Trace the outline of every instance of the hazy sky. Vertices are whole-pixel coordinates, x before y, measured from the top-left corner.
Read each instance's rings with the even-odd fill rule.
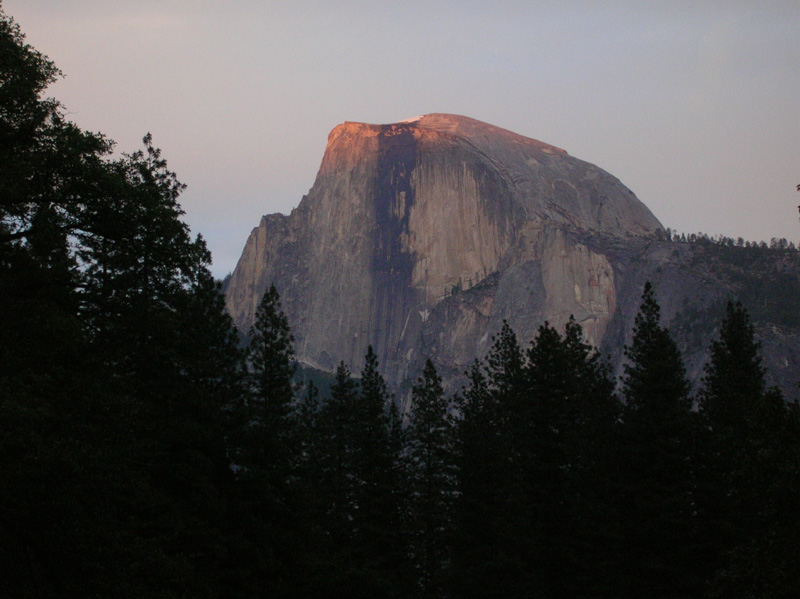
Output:
[[[214,273],[221,276],[233,269],[249,233],[265,213],[289,212],[312,186],[330,130],[344,120],[387,123],[435,111],[462,114],[553,144],[612,173],[636,193],[665,225],[681,231],[745,237],[751,240],[800,239],[798,215],[800,172],[800,1],[783,1],[495,1],[438,2],[210,0],[4,0],[1,5],[21,26],[29,43],[53,59],[67,77],[49,88],[79,126],[108,135],[127,153],[139,149],[147,131],[188,188],[181,201],[192,230],[205,236],[214,255]]]

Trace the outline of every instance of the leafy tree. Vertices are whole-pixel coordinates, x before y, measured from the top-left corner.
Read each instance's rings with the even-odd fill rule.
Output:
[[[59,73],[54,64],[28,45],[14,21],[0,12],[0,224],[0,461],[0,502],[4,507],[0,529],[3,562],[13,571],[0,582],[0,594],[12,596],[212,596],[220,587],[220,566],[227,539],[222,522],[230,481],[222,422],[237,391],[238,357],[219,294],[207,269],[210,258],[202,239],[191,239],[176,200],[183,188],[147,137],[144,151],[110,161],[111,143],[101,135],[84,132],[65,119],[60,104],[41,95]]]

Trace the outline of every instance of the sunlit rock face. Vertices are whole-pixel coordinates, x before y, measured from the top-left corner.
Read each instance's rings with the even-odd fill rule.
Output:
[[[504,318],[509,321],[525,342],[545,320],[560,328],[572,314],[583,325],[589,342],[599,346],[617,307],[618,273],[603,248],[586,240],[595,237],[622,239],[651,236],[662,226],[649,210],[613,176],[550,145],[466,117],[434,114],[384,126],[347,122],[333,129],[314,185],[290,216],[267,215],[250,235],[227,291],[227,306],[238,327],[247,332],[262,294],[271,281],[277,286],[294,333],[299,361],[330,371],[342,360],[358,372],[368,345],[374,347],[388,380],[397,386],[416,373],[422,360],[431,356],[445,375],[457,376],[474,358],[484,355]]]

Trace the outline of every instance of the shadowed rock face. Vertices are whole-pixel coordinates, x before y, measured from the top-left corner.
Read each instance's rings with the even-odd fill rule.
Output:
[[[498,296],[476,303],[446,336],[460,358],[474,356],[487,346],[487,319],[496,320],[499,309],[514,320],[526,319],[526,331],[546,319],[560,325],[572,313],[586,324],[590,340],[598,343],[615,307],[614,271],[605,257],[561,234],[564,230],[597,231],[616,236],[651,235],[661,224],[630,190],[606,172],[555,147],[466,117],[435,114],[385,126],[346,122],[332,130],[315,184],[291,215],[268,215],[250,235],[227,291],[227,305],[237,325],[245,332],[251,325],[258,301],[270,282],[276,283],[295,334],[298,359],[310,365],[331,371],[341,359],[358,371],[368,344],[372,344],[390,380],[397,385],[421,355],[427,354],[425,342],[434,321],[448,329],[450,321],[438,307],[446,297],[470,291],[494,276]],[[516,298],[507,305],[504,298],[510,294]],[[520,289],[530,292],[517,299]]]
[[[417,376],[425,359],[431,357],[450,389],[458,389],[469,363],[485,355],[505,319],[525,345],[545,320],[560,330],[572,314],[583,327],[588,341],[609,356],[616,371],[621,373],[622,345],[628,342],[645,280],[653,281],[664,319],[686,355],[688,373],[695,381],[700,378],[708,342],[727,299],[739,297],[747,278],[765,282],[775,271],[800,289],[800,267],[796,253],[788,265],[762,264],[758,273],[736,270],[736,257],[721,260],[704,247],[658,241],[659,222],[633,194],[610,174],[555,147],[466,117],[436,114],[386,126],[347,122],[332,130],[315,184],[291,215],[269,214],[250,235],[226,293],[227,306],[238,327],[246,333],[265,288],[274,281],[295,335],[297,356],[302,363],[330,371],[342,360],[359,372],[368,344],[374,347],[388,382],[397,388]],[[770,352],[765,363],[787,389],[800,362],[800,332],[757,322]]]

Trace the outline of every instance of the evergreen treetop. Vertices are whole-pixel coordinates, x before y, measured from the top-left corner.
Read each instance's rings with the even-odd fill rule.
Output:
[[[645,285],[640,309],[635,318],[632,343],[624,351],[627,362],[624,367],[623,386],[622,391],[626,406],[626,415],[639,415],[658,419],[675,410],[685,411],[690,408],[691,402],[689,394],[690,390],[679,350],[667,329],[660,325],[660,308],[655,299],[653,288],[649,281]]]
[[[247,358],[252,372],[253,390],[258,402],[263,403],[264,417],[274,420],[287,418],[294,396],[292,379],[297,367],[294,358],[293,337],[286,317],[282,310],[279,295],[275,286],[271,285],[264,295],[256,312],[255,321],[248,334],[250,341],[247,352]]]
[[[728,302],[718,338],[712,341],[710,347],[710,360],[704,367],[705,374],[699,399],[702,412],[711,426],[732,429],[742,433],[754,416],[754,411],[765,393],[764,369],[761,364],[760,345],[755,339],[754,331],[747,312],[741,303]]]

